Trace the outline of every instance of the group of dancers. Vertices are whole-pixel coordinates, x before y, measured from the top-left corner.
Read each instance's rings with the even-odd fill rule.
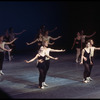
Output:
[[[56,57],[51,56],[50,53],[51,52],[64,52],[66,51],[62,49],[58,50],[59,49],[53,49],[49,47],[49,45],[53,45],[54,43],[53,41],[51,44],[50,40],[56,40],[62,37],[60,36],[56,37],[56,38],[49,36],[49,33],[54,31],[58,28],[57,27],[50,31],[49,30],[45,30],[45,25],[43,25],[39,30],[37,37],[35,40],[29,43],[30,42],[26,42],[26,45],[31,45],[35,43],[37,43],[37,52],[36,56],[29,60],[25,60],[26,63],[29,63],[35,61],[37,58],[37,66],[39,73],[39,87],[40,89],[44,89],[45,86],[49,86],[45,83],[47,73],[50,65],[50,59],[58,60],[58,58]],[[99,46],[98,48],[93,46],[94,45],[94,41],[91,39],[90,39],[87,41],[85,41],[85,38],[89,38],[96,34],[96,32],[95,31],[92,35],[88,36],[83,34],[84,33],[83,29],[80,34],[80,32],[77,32],[77,36],[75,37],[74,42],[72,48],[72,50],[75,45],[76,47],[76,63],[79,63],[79,58],[81,54],[81,57],[80,64],[83,64],[84,66],[83,78],[83,82],[87,83],[91,81],[93,79],[90,76],[93,65],[93,61],[94,53],[95,50],[100,50]],[[4,58],[4,52],[6,51],[10,53],[13,49],[14,48],[10,48],[9,45],[13,44],[16,39],[17,41],[17,38],[15,38],[15,35],[18,35],[26,31],[26,30],[21,31],[23,32],[17,33],[15,34],[12,29],[12,34],[7,31],[9,30],[6,30],[6,35],[8,37],[12,37],[12,39],[10,39],[10,40],[6,38],[6,41],[4,38],[5,36],[1,35],[0,38],[0,75],[4,75],[3,71],[2,73],[2,69]],[[9,58],[10,60],[12,59],[10,58]]]

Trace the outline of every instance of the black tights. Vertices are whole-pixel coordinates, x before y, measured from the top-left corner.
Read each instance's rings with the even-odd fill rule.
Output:
[[[90,77],[91,72],[92,68],[93,65],[87,64],[89,63],[84,63],[84,79],[86,80],[87,77]]]
[[[45,75],[45,69],[41,68],[38,68],[39,72],[39,86],[42,87],[42,83],[44,79]]]

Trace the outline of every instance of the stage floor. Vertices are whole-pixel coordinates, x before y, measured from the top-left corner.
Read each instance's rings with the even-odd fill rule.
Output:
[[[100,98],[100,60],[99,58],[100,56],[94,59],[94,66],[92,70],[91,76],[93,80],[88,83],[84,83],[82,82],[83,78],[83,74],[84,66],[76,63],[75,60],[75,54],[61,53],[55,53],[57,54],[53,56],[57,56],[59,58],[57,61],[53,60],[51,60],[51,62],[49,70],[47,74],[46,81],[46,83],[50,86],[43,88],[45,89],[39,89],[38,86],[38,77],[39,75],[38,70],[36,67],[36,61],[33,62],[28,64],[23,61],[26,60],[30,60],[33,56],[34,58],[35,54],[31,54],[15,55],[15,57],[11,62],[7,61],[4,61],[3,67],[3,71],[5,74],[4,76],[0,76],[0,88],[10,96],[10,98],[15,99],[36,99],[34,98],[41,99],[81,99],[81,98],[84,99],[88,98],[91,99],[96,98]],[[1,97],[0,95],[0,98],[4,98],[5,97]]]

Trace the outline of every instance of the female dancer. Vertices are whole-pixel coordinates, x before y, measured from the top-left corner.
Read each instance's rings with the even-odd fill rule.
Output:
[[[26,31],[27,30],[24,30],[18,33],[15,33],[13,28],[11,26],[9,29],[10,41],[11,41],[16,37],[14,36],[19,35]],[[11,53],[11,54],[12,59],[15,51],[16,46],[15,48],[15,43],[13,41],[13,43],[9,45],[12,50]]]
[[[90,67],[90,71],[88,79],[91,81],[93,79],[89,76],[91,75],[91,71],[93,67],[93,65],[94,53],[95,50],[100,50],[100,47],[96,47],[92,45],[94,45],[94,41],[91,39],[87,40],[90,42],[91,56],[92,65],[91,63]]]
[[[6,31],[5,29],[4,41],[6,42],[10,42],[10,36],[8,32],[8,28]],[[8,60],[11,61],[11,56],[10,51],[5,51],[4,52],[4,58],[6,58],[6,52],[8,53]],[[8,44],[5,44],[5,48],[7,49],[11,49],[10,48]]]
[[[2,69],[4,58],[4,50],[7,51],[9,51],[10,53],[11,49],[7,50],[9,49],[4,48],[4,45],[7,44],[12,44],[16,39],[16,38],[10,42],[3,42],[3,36],[0,36],[0,75],[4,75],[3,71],[2,73]]]
[[[76,63],[80,62],[79,61],[79,59],[81,52],[81,36],[79,32],[77,32],[77,35],[75,39],[74,37],[74,41],[71,49],[75,48],[73,47],[76,46]]]
[[[48,41],[44,41],[43,44],[43,46],[41,46],[40,51],[43,50],[44,50],[45,54],[49,56],[50,52],[64,52],[65,50],[60,49],[62,50],[60,50],[48,48]],[[50,64],[50,58],[49,57],[45,57],[45,66],[46,66],[45,70],[44,74],[45,72],[45,76],[43,80],[43,86],[48,86],[45,82],[46,77]]]
[[[45,55],[44,50],[41,50],[37,53],[39,54],[35,54],[37,55],[32,59],[28,61],[29,60],[25,60],[26,63],[28,63],[32,62],[37,59],[38,59],[37,62],[37,67],[39,71],[39,88],[44,89],[43,83],[42,85],[45,75],[45,66],[46,68],[45,63],[45,56],[47,56],[52,59],[57,60],[59,58],[55,58],[51,56]]]
[[[91,45],[89,41],[86,42],[86,46],[82,51],[81,60],[80,64],[83,64],[84,66],[84,72],[83,77],[84,77],[83,81],[86,83],[90,81],[89,80],[88,78],[90,74],[90,68],[92,63],[91,58],[91,54],[90,56],[91,52],[91,48],[90,47]]]

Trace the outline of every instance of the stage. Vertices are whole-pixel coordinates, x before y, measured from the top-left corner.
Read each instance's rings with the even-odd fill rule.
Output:
[[[36,66],[36,61],[33,62],[28,64],[23,61],[26,60],[30,60],[33,56],[34,58],[35,54],[27,53],[23,54],[16,54],[13,60],[9,62],[10,61],[5,60],[3,66],[3,71],[5,74],[4,76],[0,76],[0,87],[5,93],[9,95],[9,98],[14,99],[85,99],[100,98],[100,59],[99,61],[100,55],[96,56],[94,60],[94,66],[92,70],[91,76],[93,80],[88,83],[83,83],[83,74],[84,66],[76,63],[75,60],[75,54],[73,53],[55,53],[54,56],[60,58],[57,60],[51,60],[51,62],[49,70],[47,74],[46,81],[46,83],[50,86],[43,88],[45,89],[39,89],[38,86],[38,78],[39,74],[38,70]],[[0,98],[4,98],[5,97],[1,97],[0,95]]]

